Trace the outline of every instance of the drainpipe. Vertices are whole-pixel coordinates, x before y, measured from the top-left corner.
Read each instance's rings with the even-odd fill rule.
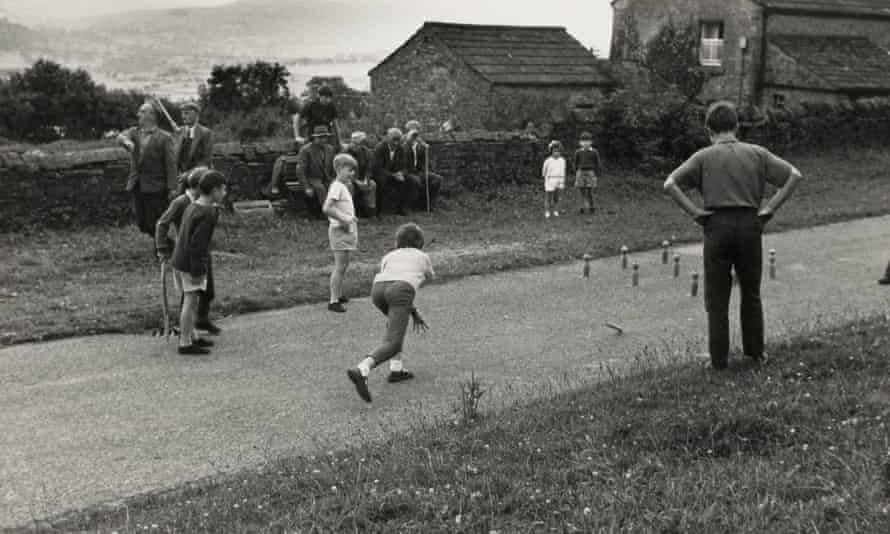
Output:
[[[765,76],[768,42],[767,33],[769,9],[765,4],[761,8],[762,12],[761,27],[760,52],[759,63],[757,67],[757,73],[755,79],[755,88],[754,92],[755,100],[754,104],[758,106],[762,106],[763,92],[763,87]]]

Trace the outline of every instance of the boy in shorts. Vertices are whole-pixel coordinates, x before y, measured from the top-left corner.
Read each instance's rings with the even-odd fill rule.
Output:
[[[217,220],[217,212],[215,205],[223,202],[226,192],[225,177],[217,171],[212,170],[203,174],[199,181],[200,195],[196,201],[188,205],[183,215],[171,261],[176,286],[184,295],[180,321],[180,338],[178,352],[183,355],[196,355],[209,354],[209,350],[194,343],[194,333],[197,316],[200,294],[207,290],[211,240]]]
[[[349,300],[343,297],[342,290],[343,282],[350,258],[350,252],[357,250],[358,238],[357,220],[352,196],[349,190],[349,186],[355,177],[358,165],[355,159],[349,154],[342,153],[333,158],[333,166],[336,178],[329,186],[326,199],[321,210],[329,219],[329,237],[331,249],[334,255],[335,264],[330,280],[330,301],[328,307],[329,311],[340,313],[346,312],[345,304]]]

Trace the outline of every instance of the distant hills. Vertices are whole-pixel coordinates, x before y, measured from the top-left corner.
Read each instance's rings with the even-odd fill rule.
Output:
[[[259,59],[293,64],[319,58],[369,62],[382,58],[411,34],[418,25],[381,7],[379,0],[242,0],[220,6],[134,11],[66,21],[67,28],[30,28],[0,18],[0,52],[19,52],[30,60],[42,56],[94,70],[120,73],[153,72],[196,63],[247,61]],[[422,21],[421,9],[406,8],[405,14],[415,10]]]
[[[129,50],[146,49],[156,53],[203,55],[219,55],[223,53],[238,57],[294,58],[349,56],[359,55],[381,57],[406,38],[418,24],[406,22],[412,11],[422,20],[422,11],[407,4],[404,11],[397,16],[374,0],[242,0],[216,7],[139,11],[97,17],[86,21],[86,32],[125,45]]]

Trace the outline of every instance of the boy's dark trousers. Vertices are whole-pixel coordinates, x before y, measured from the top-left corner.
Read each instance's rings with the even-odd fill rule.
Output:
[[[730,340],[729,319],[729,305],[733,281],[732,272],[734,268],[738,278],[741,294],[741,305],[740,316],[744,354],[754,358],[762,358],[764,347],[764,323],[760,290],[762,278],[762,223],[755,208],[726,208],[717,210],[704,223],[704,239],[705,303],[708,319],[709,351],[713,367],[719,369],[727,367]]]
[[[401,353],[410,318],[416,292],[412,286],[406,282],[398,281],[378,282],[373,285],[371,298],[373,303],[387,318],[387,329],[381,346],[370,355],[378,366]]]

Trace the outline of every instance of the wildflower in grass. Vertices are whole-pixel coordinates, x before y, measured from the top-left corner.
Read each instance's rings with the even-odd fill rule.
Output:
[[[589,515],[593,512],[592,511],[590,507],[585,507],[583,510],[583,514],[585,515]]]

